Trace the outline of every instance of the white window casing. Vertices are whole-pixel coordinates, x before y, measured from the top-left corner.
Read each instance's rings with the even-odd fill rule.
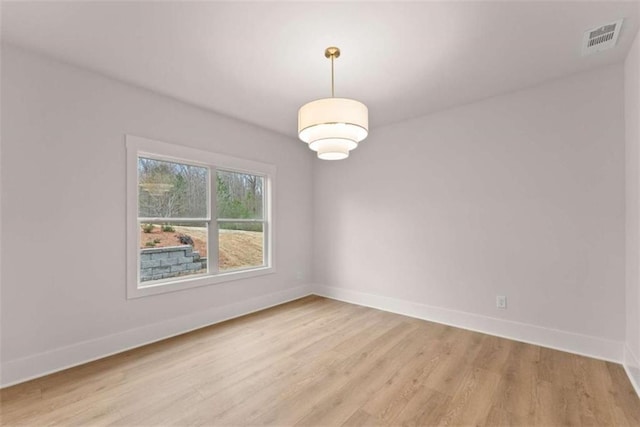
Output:
[[[127,299],[135,298],[182,290],[275,273],[275,254],[273,240],[275,229],[274,211],[276,167],[273,165],[168,143],[126,134],[126,179],[127,190],[126,210],[127,214],[126,245],[126,265]],[[139,157],[209,168],[209,199],[208,214],[206,218],[171,218],[172,221],[178,220],[182,222],[208,222],[208,273],[155,280],[141,284],[139,276],[140,266],[140,223],[145,221],[161,223],[168,218],[138,218],[139,210],[138,159]],[[263,180],[263,219],[249,219],[217,218],[216,193],[217,188],[216,183],[217,169],[260,176]],[[264,262],[262,266],[222,272],[218,269],[218,222],[251,222],[263,224],[263,256]]]

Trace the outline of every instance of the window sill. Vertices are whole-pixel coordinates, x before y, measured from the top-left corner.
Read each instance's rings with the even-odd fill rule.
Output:
[[[161,281],[156,281],[152,284],[141,286],[137,283],[130,284],[127,288],[127,299],[131,299],[180,291],[197,287],[213,285],[218,284],[272,274],[276,272],[275,267],[268,267],[263,267],[246,270],[239,270],[219,273],[215,275],[201,275],[175,280],[169,279]]]

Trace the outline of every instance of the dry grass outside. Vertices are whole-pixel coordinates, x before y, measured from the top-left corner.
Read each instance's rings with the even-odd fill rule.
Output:
[[[219,270],[224,271],[263,265],[263,232],[236,230],[219,230]],[[196,227],[174,226],[174,231],[164,232],[160,225],[156,225],[150,233],[140,232],[140,248],[147,248],[152,247],[157,248],[182,245],[177,237],[182,234],[190,236],[194,243],[194,248],[203,258],[207,258],[207,230],[203,227]],[[155,242],[153,246],[147,246],[147,242]]]
[[[263,265],[263,233],[259,232],[235,230],[220,230],[219,235],[219,269],[223,271],[246,267],[259,266]]]

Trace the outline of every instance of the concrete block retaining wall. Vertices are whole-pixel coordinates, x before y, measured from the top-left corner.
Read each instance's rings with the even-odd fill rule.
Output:
[[[157,248],[147,248],[141,249],[140,256],[141,261],[140,272],[140,282],[145,281],[162,279],[195,273],[207,267],[207,258],[201,258],[198,252],[193,250],[192,245],[177,246]]]

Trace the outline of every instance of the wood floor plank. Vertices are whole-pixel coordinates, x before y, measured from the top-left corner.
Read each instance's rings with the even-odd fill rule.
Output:
[[[340,314],[334,314],[334,322],[326,323],[318,330],[301,327],[289,330],[286,340],[273,341],[261,347],[261,352],[248,352],[239,357],[237,353],[233,353],[227,361],[228,366],[216,363],[216,373],[210,372],[206,374],[206,379],[200,382],[200,390],[206,396],[218,393],[236,383],[253,376],[257,373],[268,368],[270,364],[274,363],[286,356],[293,355],[336,331],[352,328],[354,324],[366,323],[377,320],[376,314],[369,311],[353,313],[347,318]]]
[[[446,414],[446,409],[448,408],[451,397],[428,388],[424,386],[420,386],[407,404],[391,421],[388,425],[419,426],[424,426],[439,425]]]
[[[381,387],[380,391],[370,398],[363,407],[367,412],[373,415],[382,422],[392,422],[404,408],[423,387],[423,383],[439,363],[443,361],[445,357],[441,339],[431,339],[424,348],[415,355],[412,360],[405,364]]]
[[[577,395],[562,385],[562,380],[556,384],[539,379],[537,383],[537,399],[533,416],[520,417],[529,421],[534,418],[533,424],[540,425],[581,425],[580,412]]]
[[[486,419],[491,409],[493,401],[493,395],[500,380],[500,375],[480,368],[473,368],[467,374],[456,391],[446,409],[446,414],[439,421],[446,425],[477,425]]]
[[[528,344],[518,342],[514,342],[511,346],[511,350],[504,365],[504,369],[497,389],[495,395],[499,407],[507,411],[518,415],[532,425],[535,421],[535,410],[537,399],[537,383],[538,379],[537,374],[538,370],[540,347]]]
[[[574,361],[577,367],[576,374],[576,384],[579,407],[581,414],[581,423],[584,425],[615,425],[611,404],[605,382],[608,375],[602,371],[606,369],[605,362],[587,358],[579,358]]]
[[[463,380],[473,367],[472,362],[477,356],[481,348],[482,336],[483,335],[460,329],[451,328],[450,334],[442,340],[443,358],[428,376],[422,382],[426,387],[440,392],[447,395],[452,396]]]
[[[375,427],[384,426],[385,424],[373,416],[362,409],[357,409],[354,413],[349,419],[342,424],[343,427]]]
[[[512,348],[513,341],[506,340],[501,338],[487,335],[484,335],[482,339],[480,350],[472,363],[473,366],[478,367],[491,372],[501,373]]]
[[[61,425],[69,426],[210,425],[457,425],[518,426],[592,425],[640,426],[640,401],[620,365],[411,318],[314,296],[305,298],[4,389],[0,391],[0,424],[32,426]]]
[[[537,372],[537,377],[542,380],[555,383],[561,387],[573,387],[575,383],[575,365],[574,367],[575,356],[569,353],[547,348],[540,348],[539,355],[539,362]]]
[[[484,422],[480,424],[489,427],[519,426],[525,426],[529,425],[522,419],[518,416],[503,409],[497,406],[492,406]],[[568,425],[572,424],[537,424],[543,426]]]
[[[247,418],[244,407],[230,418],[226,418],[222,421],[231,424],[241,423],[245,420],[250,423],[290,425],[297,423],[315,409],[319,402],[337,392],[352,379],[371,369],[371,365],[412,331],[402,322],[395,322],[385,322],[385,327],[392,326],[374,339],[368,334],[362,337],[356,335],[352,340],[352,353],[332,369],[327,370],[326,375],[318,378],[315,382],[308,384],[302,389],[292,389],[292,392],[281,395],[280,399],[271,401],[260,415]]]
[[[376,359],[371,359],[368,369],[355,376],[342,387],[316,404],[312,410],[300,420],[299,425],[339,425],[345,422],[353,411],[352,407],[360,407],[378,393],[385,394],[384,386],[392,380],[400,369],[416,357],[427,344],[425,336],[418,330],[414,330]]]
[[[627,377],[623,367],[621,365],[609,362],[606,362],[607,370],[611,378],[611,387],[610,392],[613,397],[613,401],[624,414],[624,417],[630,426],[640,426],[640,405],[636,405],[638,397]],[[623,417],[617,417],[621,422]]]

